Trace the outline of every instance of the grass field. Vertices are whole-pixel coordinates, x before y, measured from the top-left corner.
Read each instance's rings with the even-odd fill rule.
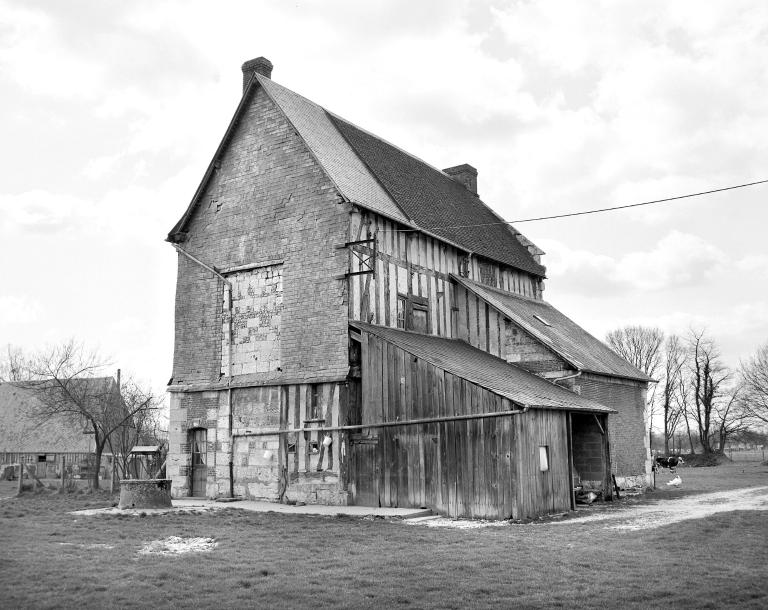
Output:
[[[251,513],[232,508],[199,514],[170,513],[152,516],[80,516],[68,512],[90,506],[108,506],[111,500],[107,495],[32,493],[0,501],[0,608],[209,607],[398,607],[428,608],[537,607],[768,608],[768,516],[767,512],[737,511],[643,531],[611,531],[599,523],[554,524],[546,522],[465,530],[406,525],[399,521]],[[768,484],[768,466],[738,463],[714,468],[681,468],[682,489],[665,488],[669,475],[660,475],[656,492],[589,510],[622,510],[672,497]],[[174,556],[139,555],[142,544],[170,536],[215,538],[217,545],[212,552]],[[0,497],[9,490],[0,486]]]

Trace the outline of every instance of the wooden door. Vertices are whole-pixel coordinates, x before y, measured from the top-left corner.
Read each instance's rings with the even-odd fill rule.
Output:
[[[204,497],[206,494],[207,470],[207,429],[198,428],[190,431],[189,435],[192,455],[191,495],[195,497]]]
[[[352,497],[352,505],[380,507],[380,487],[379,482],[380,472],[378,438],[354,434],[350,438],[350,482],[349,487]]]

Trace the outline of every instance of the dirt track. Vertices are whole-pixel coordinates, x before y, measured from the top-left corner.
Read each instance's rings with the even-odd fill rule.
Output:
[[[635,530],[650,529],[690,519],[702,518],[716,513],[743,510],[768,510],[768,486],[761,486],[709,493],[674,499],[659,500],[653,503],[621,508],[587,516],[552,523],[555,525],[565,525],[606,521],[605,529]]]

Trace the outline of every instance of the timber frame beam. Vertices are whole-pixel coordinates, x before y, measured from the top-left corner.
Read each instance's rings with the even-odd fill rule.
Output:
[[[506,411],[501,411],[486,413],[437,417],[385,422],[329,427],[281,429],[236,432],[233,437],[258,436],[268,436],[304,432],[309,430],[322,432],[345,431],[358,430],[370,428],[383,428],[407,426],[446,422],[485,419],[524,414],[531,408],[526,404],[522,409]]]

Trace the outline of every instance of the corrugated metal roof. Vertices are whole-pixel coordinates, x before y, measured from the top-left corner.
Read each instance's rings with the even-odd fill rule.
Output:
[[[454,280],[461,284],[494,307],[559,355],[577,368],[589,372],[643,381],[651,381],[648,376],[618,355],[605,344],[593,336],[547,302],[528,298],[484,285],[461,277],[451,276]]]
[[[349,322],[352,327],[377,336],[426,361],[466,380],[481,386],[520,405],[527,405],[538,408],[611,413],[616,411],[608,407],[580,396],[568,390],[471,346],[464,341],[421,334],[358,322]]]

